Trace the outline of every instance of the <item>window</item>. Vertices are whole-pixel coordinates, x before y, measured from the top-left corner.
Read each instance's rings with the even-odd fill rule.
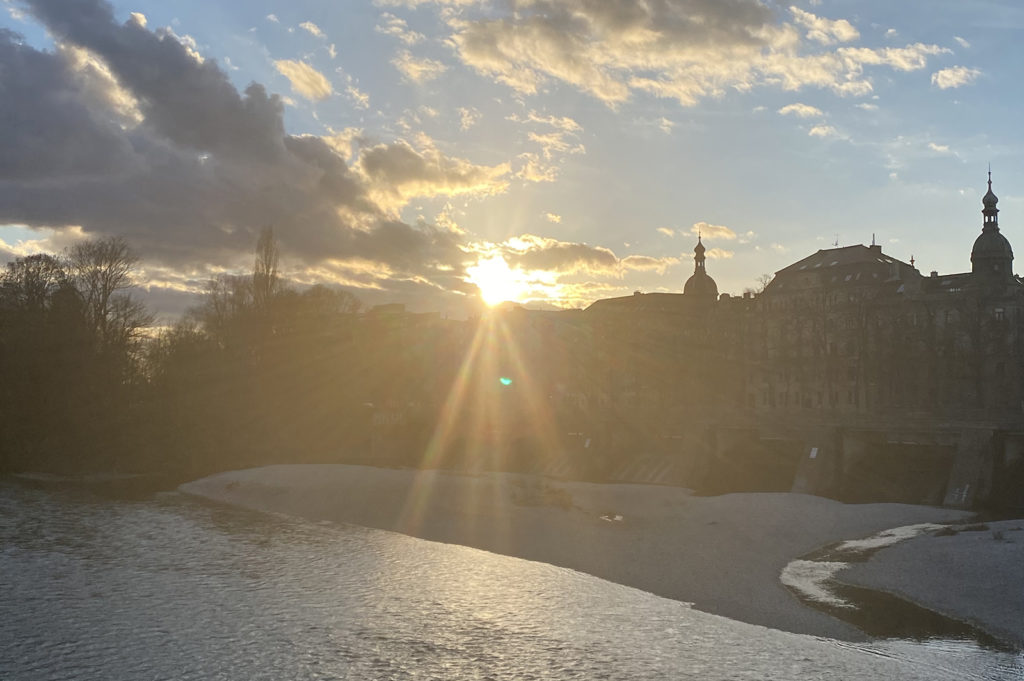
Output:
[[[993,315],[996,321],[1002,322],[1005,318],[1004,308],[994,308]]]

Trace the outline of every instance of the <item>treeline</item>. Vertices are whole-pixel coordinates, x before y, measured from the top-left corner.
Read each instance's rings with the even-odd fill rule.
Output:
[[[671,315],[567,313],[555,316],[516,309],[459,322],[384,305],[363,314],[354,295],[324,286],[289,288],[278,274],[278,248],[270,229],[260,234],[251,273],[221,276],[209,282],[200,303],[170,328],[154,329],[152,315],[130,294],[139,259],[122,239],[83,242],[60,255],[32,255],[13,261],[0,274],[0,471],[161,473],[185,480],[220,470],[288,462],[340,462],[527,470],[560,453],[578,451],[584,473],[597,479],[638,452],[665,453],[694,449],[701,435],[701,424],[734,407],[742,380],[729,343]]]
[[[153,318],[128,291],[137,258],[123,240],[107,239],[78,244],[59,256],[42,254],[26,256],[8,264],[0,277],[0,461],[5,469],[55,469],[83,469],[111,463],[112,454],[130,447],[128,424],[132,421],[143,382],[139,354],[142,338]]]
[[[359,439],[366,437],[364,395],[350,385],[360,366],[354,359],[353,332],[360,304],[351,294],[317,285],[300,292],[284,285],[277,272],[278,250],[271,231],[261,234],[251,276],[223,275],[210,282],[201,303],[171,328],[154,331],[152,316],[131,293],[138,257],[123,239],[111,238],[80,243],[60,255],[30,255],[9,263],[0,276],[0,470],[72,473],[104,471],[160,473],[187,476],[224,468],[280,461],[299,452],[306,461],[360,446]]]

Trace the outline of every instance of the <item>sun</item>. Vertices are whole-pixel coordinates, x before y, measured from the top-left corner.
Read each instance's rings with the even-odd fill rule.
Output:
[[[522,273],[511,269],[502,256],[492,256],[485,259],[481,259],[474,265],[467,268],[467,281],[478,286],[482,298],[487,305],[493,306],[506,301],[517,301],[522,296],[526,289],[526,284],[522,280]]]

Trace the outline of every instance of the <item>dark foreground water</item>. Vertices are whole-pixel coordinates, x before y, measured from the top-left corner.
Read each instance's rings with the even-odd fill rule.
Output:
[[[373,530],[307,522],[211,505],[171,492],[140,502],[103,500],[78,492],[46,490],[0,481],[0,680],[316,679],[728,679],[1020,679],[1024,674],[1024,657],[983,649],[971,643],[898,641],[856,645],[769,630],[694,611],[682,604],[564,569]]]

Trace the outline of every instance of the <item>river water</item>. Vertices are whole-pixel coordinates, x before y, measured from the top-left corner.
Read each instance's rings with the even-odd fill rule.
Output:
[[[108,500],[81,492],[39,489],[0,481],[0,679],[7,681],[63,680],[520,679],[787,679],[1020,679],[1024,674],[1024,657],[955,641],[852,644],[770,630],[695,611],[684,604],[553,566],[356,527],[314,523],[208,504],[177,493],[163,493],[143,501]]]

